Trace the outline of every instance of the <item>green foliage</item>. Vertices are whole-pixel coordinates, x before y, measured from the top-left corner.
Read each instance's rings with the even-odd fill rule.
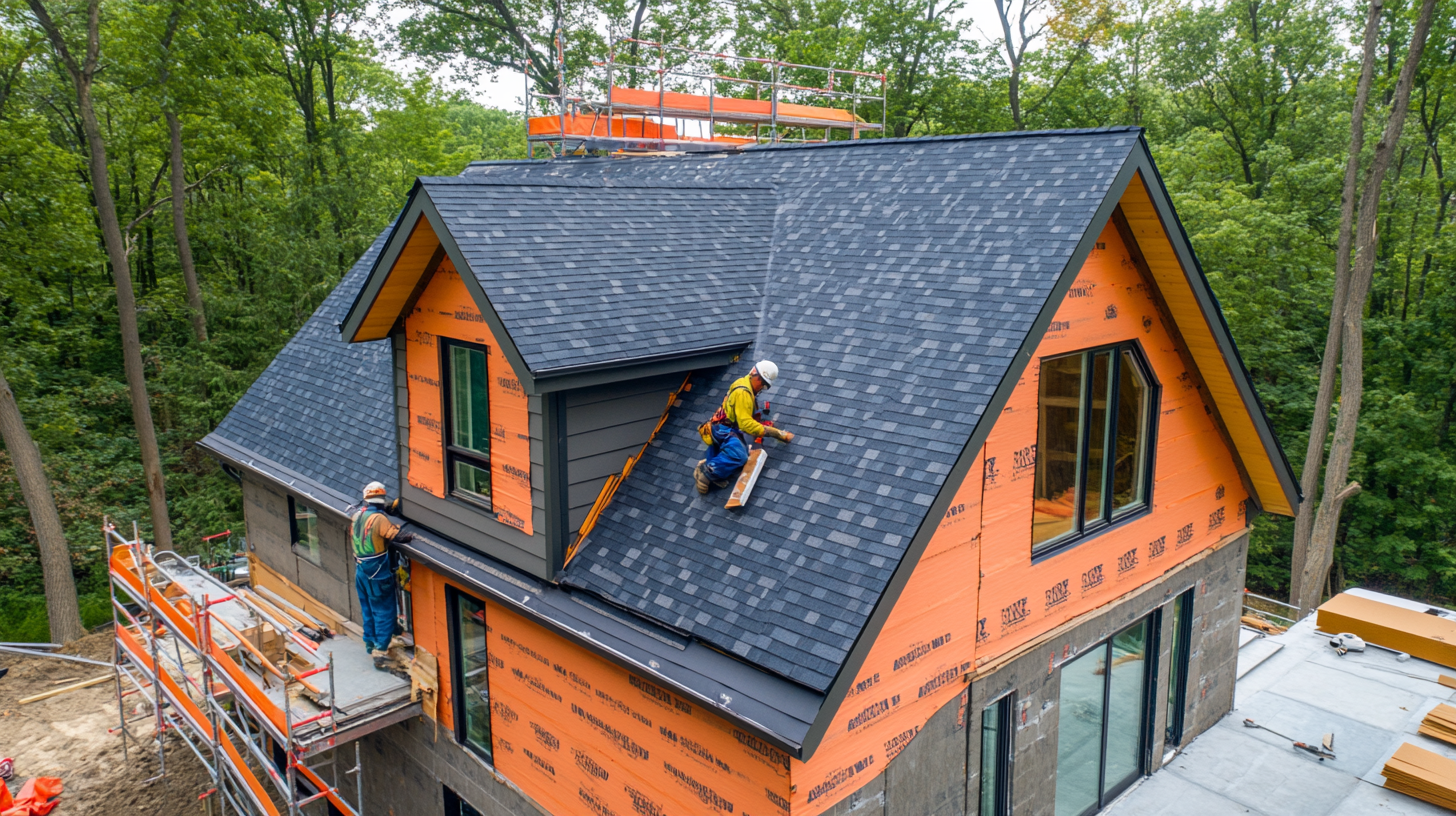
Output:
[[[192,549],[203,535],[242,527],[239,490],[194,444],[208,434],[397,211],[416,176],[454,174],[471,160],[524,157],[521,115],[482,107],[443,90],[432,76],[389,69],[378,49],[399,48],[438,70],[476,78],[527,67],[539,91],[552,92],[554,0],[394,0],[387,8],[405,13],[391,40],[379,44],[358,34],[372,7],[357,0],[232,0],[202,5],[121,0],[103,5],[103,65],[96,92],[121,220],[128,228],[146,366],[180,547]],[[1365,6],[1339,0],[1043,0],[1047,22],[1017,70],[1022,125],[1031,129],[1141,124],[1284,448],[1301,464],[1328,318],[1340,190],[1359,48],[1340,39],[1359,28]],[[6,372],[51,473],[89,625],[105,617],[100,521],[145,525],[146,500],[120,357],[115,301],[92,210],[73,100],[22,0],[0,0],[0,340]],[[1440,4],[1384,199],[1378,263],[1366,331],[1366,394],[1352,475],[1365,489],[1346,505],[1336,553],[1335,585],[1362,583],[1434,599],[1456,597],[1456,211],[1449,160],[1456,148],[1456,4]],[[886,74],[890,135],[926,135],[1011,129],[1008,67],[995,18],[968,20],[959,0],[746,0],[731,5],[705,0],[561,0],[567,33],[567,87],[593,96],[605,79],[591,70],[613,34]],[[7,458],[0,457],[0,640],[45,636],[34,536]],[[181,117],[189,183],[186,211],[208,318],[209,342],[193,340],[167,206],[167,109]],[[1267,516],[1257,520],[1250,551],[1250,586],[1277,595],[1287,591],[1290,523]],[[1369,138],[1376,138],[1413,13],[1412,3],[1395,3],[1384,18]],[[621,48],[619,83],[651,88],[660,55],[650,46]],[[769,78],[764,69],[710,62],[703,69]],[[826,77],[785,69],[787,82],[820,86]],[[753,93],[720,82],[718,93]]]

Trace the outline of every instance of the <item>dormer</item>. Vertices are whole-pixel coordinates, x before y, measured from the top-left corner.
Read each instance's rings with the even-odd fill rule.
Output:
[[[774,215],[773,192],[753,187],[530,185],[451,177],[419,179],[339,331],[351,343],[390,339],[393,347],[400,492],[404,516],[548,581],[555,576],[602,491],[646,443],[689,371],[728,365],[750,344],[759,323]]]

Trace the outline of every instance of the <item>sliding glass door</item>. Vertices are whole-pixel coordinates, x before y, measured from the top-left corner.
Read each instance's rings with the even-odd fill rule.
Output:
[[[1148,727],[1149,646],[1150,622],[1146,618],[1062,666],[1058,736],[1058,757],[1055,816],[1076,816],[1096,812],[1141,775]]]

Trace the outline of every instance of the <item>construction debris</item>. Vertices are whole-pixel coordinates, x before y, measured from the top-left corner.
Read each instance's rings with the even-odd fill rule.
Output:
[[[108,673],[94,678],[23,698],[18,701],[21,705],[32,703],[53,697],[115,680],[115,673]]]
[[[13,799],[5,783],[0,780],[0,814],[7,816],[43,816],[50,813],[60,803],[55,799],[61,794],[63,787],[62,780],[55,777],[36,777],[25,782],[20,791]]]
[[[1456,762],[1409,743],[1403,743],[1380,772],[1387,780],[1385,787],[1444,808],[1456,810]]]

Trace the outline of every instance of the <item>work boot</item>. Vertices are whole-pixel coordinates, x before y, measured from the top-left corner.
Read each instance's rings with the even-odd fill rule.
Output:
[[[705,468],[706,460],[699,460],[694,471],[694,478],[698,492],[701,494],[707,494],[711,488],[712,484]]]

